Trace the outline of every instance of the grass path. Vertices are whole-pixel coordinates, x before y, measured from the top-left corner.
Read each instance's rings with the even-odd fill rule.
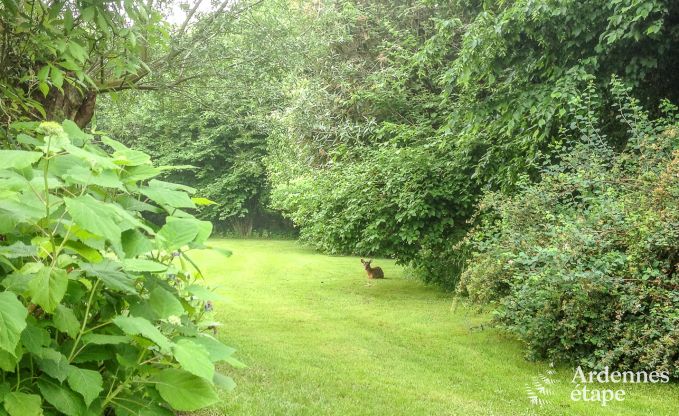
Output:
[[[557,381],[543,406],[530,405],[525,385],[549,368],[543,363],[530,363],[523,359],[521,345],[494,329],[479,330],[477,325],[489,319],[462,306],[452,307],[450,296],[404,277],[404,271],[391,261],[378,259],[373,263],[382,267],[388,279],[366,286],[366,279],[358,258],[323,256],[289,241],[214,240],[214,244],[232,250],[234,255],[228,259],[205,251],[196,255],[211,285],[220,287],[219,292],[227,297],[229,301],[216,304],[216,319],[224,323],[219,336],[225,343],[238,349],[238,357],[248,365],[247,369],[223,369],[239,383],[235,391],[224,395],[223,404],[203,415],[389,415],[679,415],[679,385],[625,385],[626,401],[602,407],[595,403],[574,402],[570,400],[572,369],[562,368],[552,378]]]

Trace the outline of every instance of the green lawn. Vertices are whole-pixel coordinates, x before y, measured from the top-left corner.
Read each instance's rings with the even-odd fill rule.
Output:
[[[238,357],[250,367],[243,369],[222,368],[239,384],[233,392],[224,395],[223,403],[203,415],[472,415],[679,415],[679,385],[624,385],[626,400],[603,407],[596,403],[574,402],[570,400],[572,369],[562,368],[550,378],[557,380],[543,406],[530,405],[525,386],[550,368],[544,363],[530,363],[523,358],[521,345],[497,330],[478,327],[489,319],[461,305],[454,306],[450,296],[405,277],[404,270],[388,260],[376,259],[374,263],[384,269],[387,279],[368,286],[359,258],[324,256],[289,241],[214,240],[213,244],[233,250],[233,257],[227,258],[207,251],[195,254],[209,280],[229,300],[216,304],[216,319],[224,323],[218,335],[225,343],[238,349]]]

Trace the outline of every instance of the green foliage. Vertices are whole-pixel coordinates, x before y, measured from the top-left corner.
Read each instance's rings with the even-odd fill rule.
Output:
[[[0,354],[3,385],[0,403],[8,415],[61,414],[77,416],[87,414],[139,414],[138,409],[146,409],[147,414],[167,414],[172,410],[193,410],[213,404],[217,399],[214,362],[219,361],[239,363],[231,356],[234,351],[201,331],[206,301],[198,296],[202,275],[188,255],[189,250],[204,248],[213,226],[183,210],[196,207],[190,198],[191,188],[153,179],[169,167],[153,165],[148,156],[103,136],[84,133],[68,120],[61,125],[54,122],[12,124],[9,137],[15,149],[0,150],[0,159],[11,163],[3,163],[0,173]]]
[[[162,163],[174,165],[192,165],[197,169],[167,172],[164,177],[171,181],[187,184],[201,190],[202,201],[198,216],[214,223],[219,232],[248,236],[254,231],[268,230],[290,232],[290,227],[279,215],[268,208],[269,190],[263,159],[266,153],[267,138],[272,128],[269,118],[272,111],[281,106],[284,92],[279,86],[304,49],[303,26],[290,16],[299,16],[299,11],[288,2],[266,1],[229,23],[229,29],[220,33],[205,51],[195,52],[191,58],[197,61],[211,61],[210,67],[202,69],[205,75],[184,81],[181,87],[162,92],[134,91],[114,95],[102,101],[97,113],[97,125],[130,146],[142,150]],[[170,68],[168,76],[182,77],[182,68]],[[212,60],[212,55],[233,55],[229,59]]]
[[[476,203],[486,191],[515,192],[521,180],[537,180],[543,161],[560,157],[554,150],[561,130],[579,122],[574,116],[585,103],[577,101],[578,95],[591,81],[599,89],[614,73],[622,77],[647,108],[656,108],[662,98],[677,101],[676,54],[666,53],[678,43],[678,3],[665,0],[575,1],[570,0],[451,2],[443,6],[433,2],[405,2],[395,0],[372,2],[328,2],[319,8],[319,18],[310,35],[323,41],[309,51],[308,70],[296,73],[293,81],[284,86],[289,90],[286,110],[275,120],[281,126],[271,135],[267,165],[274,188],[273,204],[296,222],[306,240],[330,252],[387,254],[416,267],[421,278],[452,288],[456,283],[460,265],[467,253],[456,246]],[[629,139],[612,114],[615,102],[609,94],[601,94],[596,112],[601,132],[610,146],[619,150]],[[441,204],[432,209],[426,195],[433,190]],[[392,190],[412,194],[412,205],[408,205]],[[379,207],[382,195],[394,204],[391,211]],[[421,155],[419,168],[408,155]],[[430,169],[427,175],[420,176],[417,169]],[[383,190],[388,181],[393,189]]]
[[[617,104],[619,121],[627,128],[628,145],[622,153],[617,153],[608,145],[593,108],[584,108],[572,117],[580,122],[557,151],[559,162],[546,165],[538,183],[524,181],[515,195],[487,194],[481,204],[485,219],[467,238],[474,252],[462,277],[461,290],[477,301],[499,301],[498,321],[526,343],[532,356],[575,362],[586,367],[601,369],[607,366],[627,370],[659,370],[679,377],[679,313],[679,204],[679,125],[672,106],[665,105],[666,117],[651,121],[637,101],[628,97],[628,91],[615,79],[611,93]],[[596,102],[596,94],[591,88],[582,101]]]

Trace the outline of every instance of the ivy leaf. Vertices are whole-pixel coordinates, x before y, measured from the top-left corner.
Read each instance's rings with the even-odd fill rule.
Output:
[[[184,338],[177,341],[173,348],[174,357],[183,369],[195,375],[211,381],[214,374],[214,365],[210,359],[208,352],[204,347],[199,344],[193,342],[189,339]]]
[[[98,372],[93,370],[83,369],[73,366],[72,366],[67,377],[68,385],[75,391],[83,396],[86,406],[90,405],[94,399],[96,399],[103,389],[103,380],[101,374]]]
[[[29,313],[13,292],[6,291],[0,293],[0,348],[10,354],[14,354],[22,332],[26,326],[26,318]]]
[[[29,283],[28,288],[33,302],[41,306],[47,313],[52,313],[65,295],[68,283],[68,278],[65,270],[57,268],[43,267],[35,275]]]
[[[10,416],[41,416],[43,413],[41,406],[42,401],[40,396],[33,394],[29,394],[18,392],[7,393],[4,399],[4,407]]]
[[[80,323],[76,317],[72,309],[60,304],[56,308],[54,315],[54,322],[55,326],[58,330],[67,334],[72,338],[76,337],[80,329]]]
[[[214,389],[209,381],[183,370],[169,368],[160,371],[153,379],[156,383],[156,387],[162,398],[170,404],[175,409],[181,411],[194,411],[211,405],[217,402],[219,399]]]
[[[137,317],[130,317],[118,316],[113,321],[123,332],[129,335],[139,335],[152,341],[158,345],[163,353],[170,353],[172,344],[167,337],[162,334],[158,328],[154,326],[151,322],[143,318]]]

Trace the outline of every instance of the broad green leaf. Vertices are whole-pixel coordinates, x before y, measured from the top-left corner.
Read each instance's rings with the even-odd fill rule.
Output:
[[[29,292],[33,302],[41,306],[47,313],[52,313],[65,295],[68,283],[68,279],[66,271],[59,268],[44,267],[37,272],[29,283]]]
[[[55,326],[58,330],[67,334],[72,338],[76,337],[80,329],[80,323],[76,317],[72,309],[60,304],[56,308],[54,315],[54,322]]]
[[[84,229],[94,234],[105,238],[113,242],[120,242],[121,230],[112,217],[115,216],[114,211],[104,203],[95,199],[89,195],[85,195],[77,198],[64,198],[67,210],[74,222]]]
[[[17,363],[21,360],[22,355],[20,346],[18,343],[17,348],[17,352],[11,353],[0,349],[0,370],[10,373],[15,372]]]
[[[18,169],[23,169],[30,166],[38,161],[44,155],[40,152],[36,152],[19,150],[0,150],[0,167],[7,169],[11,168]]]
[[[85,412],[86,408],[81,398],[75,393],[63,385],[61,385],[43,376],[38,381],[37,385],[44,399],[57,409],[60,412],[68,416],[80,416]]]
[[[195,188],[185,185],[177,183],[169,182],[154,179],[149,182],[149,186],[153,188],[159,188],[178,191],[184,191],[188,193],[188,194],[192,194],[196,192]]]
[[[185,338],[178,341],[173,346],[173,355],[183,369],[195,375],[211,381],[214,374],[214,365],[210,359],[208,352],[202,345],[193,342],[189,339]]]
[[[127,259],[122,262],[125,269],[134,272],[163,272],[167,270],[167,266],[157,262],[151,260],[141,259]]]
[[[137,290],[135,287],[135,281],[121,270],[121,265],[110,260],[106,260],[96,264],[84,263],[80,263],[80,268],[89,275],[100,278],[107,288],[124,292],[131,294],[137,294]]]
[[[168,217],[166,223],[157,234],[157,238],[165,249],[170,250],[181,248],[195,239],[199,231],[199,221],[194,219],[181,219],[170,217]]]
[[[197,298],[197,299],[207,301],[207,300],[214,301],[223,301],[227,299],[220,295],[213,291],[212,291],[205,287],[200,285],[189,285],[186,289],[189,293]]]
[[[64,130],[75,145],[81,146],[85,143],[89,142],[92,138],[92,136],[82,131],[74,121],[67,119],[62,122],[63,131]]]
[[[12,292],[5,291],[0,293],[0,349],[12,354],[14,354],[22,332],[26,326],[26,319],[28,312],[21,302],[17,299],[16,295]]]
[[[174,409],[182,411],[194,411],[215,404],[219,399],[211,383],[202,378],[182,370],[169,368],[160,371],[154,378],[156,388],[163,399],[169,403]]]
[[[152,341],[158,345],[163,353],[169,353],[171,350],[172,343],[162,334],[158,328],[154,326],[151,322],[143,318],[137,317],[130,317],[118,316],[113,321],[123,332],[129,335],[139,335]]]
[[[54,86],[61,89],[63,85],[64,79],[63,72],[59,69],[56,67],[52,67],[51,70],[51,76],[50,78]]]
[[[140,192],[152,200],[159,204],[175,208],[195,208],[195,204],[191,200],[189,196],[186,192],[168,189],[161,187],[141,187]]]
[[[205,334],[201,334],[194,338],[188,338],[193,342],[197,343],[201,345],[205,348],[209,355],[211,361],[215,362],[222,361],[226,361],[230,359],[236,350],[233,348],[226,346],[212,336]]]
[[[64,245],[65,248],[74,252],[78,254],[86,260],[91,263],[97,263],[102,262],[103,258],[99,251],[90,247],[79,241],[69,240]]]
[[[71,366],[67,379],[69,386],[76,392],[80,394],[84,399],[85,405],[89,406],[92,402],[103,390],[103,380],[101,374],[98,372],[93,370],[83,369],[73,366]]]
[[[64,381],[66,378],[70,370],[70,365],[66,356],[54,349],[50,348],[42,348],[38,354],[36,354],[37,358],[38,366],[43,372],[60,381]]]
[[[138,230],[128,230],[122,233],[122,246],[126,256],[132,258],[150,252],[153,248],[151,241]]]
[[[40,354],[41,350],[50,343],[50,334],[43,328],[36,326],[30,323],[28,325],[21,334],[21,341],[26,350],[34,354]]]
[[[87,344],[104,345],[111,345],[115,344],[128,343],[130,342],[130,338],[126,336],[122,335],[110,335],[106,334],[86,333],[82,338],[83,343]]]
[[[150,294],[149,303],[152,309],[160,319],[165,319],[172,315],[177,316],[182,316],[185,312],[183,306],[176,296],[161,287],[155,287]]]
[[[37,76],[37,80],[41,81],[42,82],[46,81],[49,75],[50,71],[50,66],[46,65],[45,65],[38,71]]]
[[[198,206],[203,206],[214,205],[218,203],[216,202],[211,200],[203,197],[192,197],[191,200]]]
[[[127,167],[124,174],[122,176],[126,183],[142,181],[147,180],[154,177],[158,175],[163,172],[158,168],[154,167],[150,165],[138,165],[140,166]]]
[[[219,373],[215,372],[213,379],[213,383],[218,387],[224,390],[228,391],[232,391],[236,386],[236,384],[232,378]]]
[[[90,169],[84,166],[75,166],[70,169],[62,176],[65,181],[71,184],[90,185],[94,185],[109,188],[114,188],[124,191],[125,187],[118,177],[117,173],[109,169],[105,169],[98,172],[94,172]]]
[[[4,399],[4,407],[10,416],[39,416],[43,415],[42,406],[41,408],[42,401],[40,396],[33,394],[29,394],[18,392],[7,393]]]
[[[0,256],[3,256],[7,258],[11,258],[28,257],[37,256],[38,252],[37,247],[31,245],[27,245],[20,241],[15,243],[8,246],[0,246]]]

